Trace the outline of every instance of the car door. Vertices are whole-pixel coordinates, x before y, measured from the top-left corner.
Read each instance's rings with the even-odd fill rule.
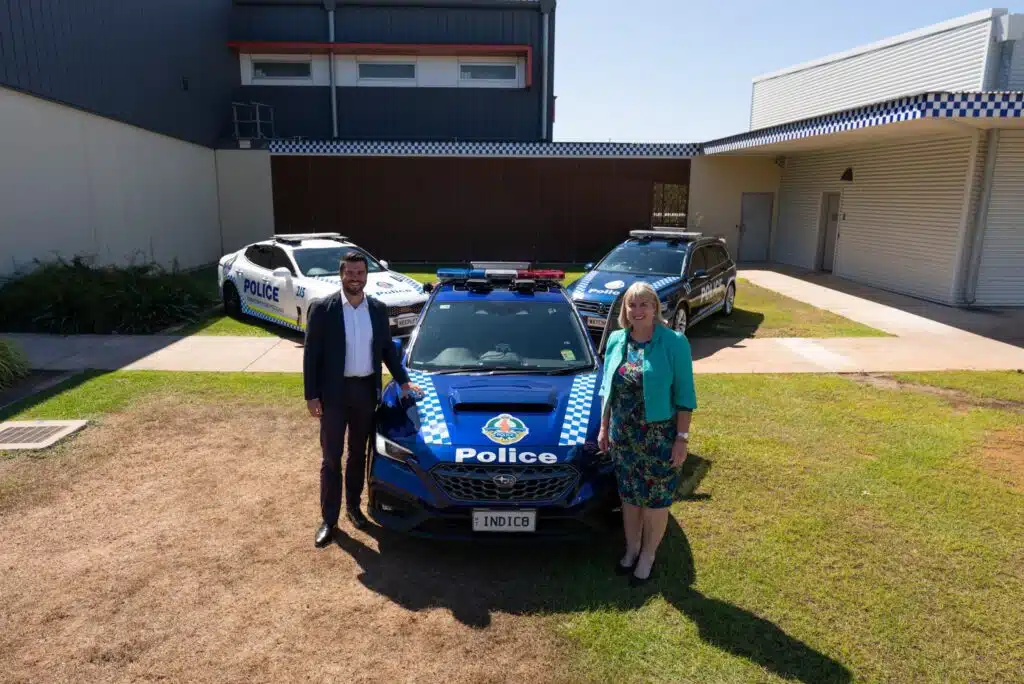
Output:
[[[275,304],[279,307],[281,314],[293,324],[299,327],[301,318],[300,304],[297,287],[297,272],[290,256],[280,247],[274,245],[271,249],[270,275],[269,281],[276,296]]]
[[[685,290],[687,294],[691,322],[698,317],[707,305],[709,282],[707,271],[706,254],[703,247],[695,247],[688,260],[685,281]]]
[[[268,245],[258,245],[252,245],[246,249],[244,263],[241,264],[243,282],[237,283],[242,301],[245,306],[251,308],[255,306],[262,310],[264,307],[258,295],[259,290],[258,286],[268,274],[271,259]]]
[[[726,289],[726,276],[727,266],[723,251],[716,245],[704,246],[706,269],[708,273],[710,287],[708,293],[707,309],[713,309],[721,305],[724,301]]]

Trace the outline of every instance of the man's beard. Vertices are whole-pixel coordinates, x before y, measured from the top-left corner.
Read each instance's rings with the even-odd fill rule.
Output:
[[[343,288],[346,294],[353,295],[357,295],[361,294],[364,288],[363,284],[355,283],[344,283]]]

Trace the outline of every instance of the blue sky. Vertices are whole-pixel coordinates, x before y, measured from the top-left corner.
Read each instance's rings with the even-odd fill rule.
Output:
[[[748,130],[752,77],[990,7],[956,0],[778,0],[774,2],[691,0],[559,0],[557,7],[555,70],[556,119],[553,131],[555,141],[682,142],[702,141]]]

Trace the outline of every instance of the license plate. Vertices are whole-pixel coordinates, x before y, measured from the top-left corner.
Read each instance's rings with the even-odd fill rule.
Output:
[[[418,319],[418,314],[413,313],[409,314],[404,314],[397,317],[396,322],[397,327],[410,327],[415,325]]]
[[[586,319],[586,323],[588,327],[595,328],[604,328],[606,323],[606,319],[602,318],[588,316]]]
[[[520,511],[510,511],[475,509],[473,513],[472,526],[473,531],[486,532],[536,532],[536,511],[532,510]]]

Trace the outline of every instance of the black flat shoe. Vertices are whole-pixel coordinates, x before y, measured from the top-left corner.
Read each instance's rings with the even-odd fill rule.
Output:
[[[324,522],[317,531],[315,539],[315,546],[318,548],[323,548],[329,544],[330,544],[333,539],[334,533],[334,527]]]
[[[615,566],[615,574],[617,575],[624,576],[633,572],[637,563],[637,559],[634,559],[633,563],[629,566],[623,566],[620,561],[616,561]]]
[[[629,583],[631,587],[639,587],[644,585],[650,581],[654,577],[656,565],[653,563],[647,578],[638,578],[635,574],[631,574],[629,578]]]
[[[369,522],[365,515],[358,509],[347,510],[346,515],[349,521],[356,529],[363,530],[368,526]]]

